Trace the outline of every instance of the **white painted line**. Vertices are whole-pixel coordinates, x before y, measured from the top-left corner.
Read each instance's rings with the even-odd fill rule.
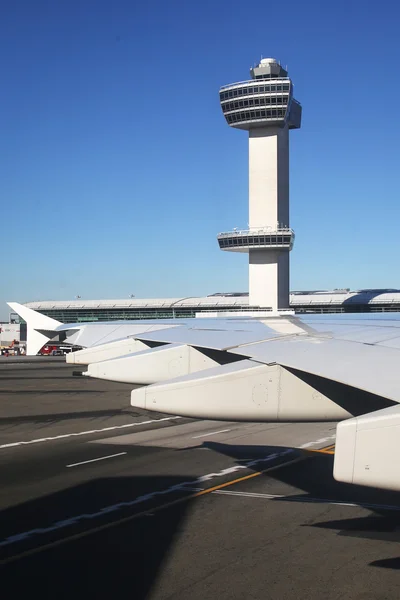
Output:
[[[231,431],[231,429],[224,429],[226,430],[215,431],[217,432],[212,432],[200,435],[194,436],[191,438],[194,439],[211,436],[216,435],[222,433]]]
[[[332,435],[330,436],[324,437],[312,442],[307,442],[297,447],[300,449],[305,449],[315,445],[325,443],[335,439],[337,435]]]
[[[104,460],[115,457],[125,455],[128,453],[126,452],[123,452],[119,453],[98,458],[80,462],[66,465],[67,468],[79,466],[85,464],[91,463]]]
[[[248,469],[257,465],[268,463],[275,459],[285,456],[290,460],[290,456],[295,451],[292,449],[286,449],[278,453],[270,454],[248,462],[230,467],[198,477],[194,480],[184,481],[164,489],[150,492],[129,500],[104,507],[94,512],[75,515],[59,521],[54,522],[46,527],[40,527],[12,535],[0,541],[0,547],[8,546],[23,541],[37,535],[41,535],[65,528],[87,520],[91,521],[96,518],[102,517],[106,514],[114,513],[149,501],[157,497],[179,492],[187,492],[193,488],[198,489],[199,483],[201,491],[203,483],[219,478],[228,476],[239,471]]]
[[[274,499],[289,498],[286,496],[282,495],[270,494],[246,492],[242,492],[223,490],[215,490],[212,494],[228,495],[233,496],[247,497],[252,498]]]
[[[283,495],[249,492],[243,492],[224,490],[216,490],[212,492],[212,494],[244,497],[251,498],[260,498],[268,500],[282,500],[292,502],[322,504],[326,504],[342,506],[363,508],[372,509],[383,509],[393,511],[400,511],[400,506],[392,505],[384,505],[368,503],[359,503],[321,498],[316,498],[305,496],[297,496]]]
[[[92,434],[102,433],[115,430],[136,427],[149,424],[154,424],[183,418],[179,416],[174,416],[170,417],[167,417],[139,422],[124,424],[125,425],[106,427],[106,428],[90,430],[81,432],[65,434],[49,437],[40,438],[27,441],[23,441],[5,444],[0,445],[0,449],[4,449],[14,447],[56,440],[61,439],[65,439],[70,437],[81,436]]]
[[[307,442],[309,443],[305,443],[299,446],[300,449],[305,449],[315,445],[317,443],[315,442]]]

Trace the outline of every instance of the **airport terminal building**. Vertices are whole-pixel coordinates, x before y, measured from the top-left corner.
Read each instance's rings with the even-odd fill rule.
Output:
[[[218,293],[205,297],[193,297],[161,299],[135,299],[105,300],[39,301],[25,303],[26,306],[64,323],[123,320],[177,318],[190,318],[198,315],[207,316],[207,313],[216,312],[227,313],[232,312],[255,313],[264,309],[249,305],[249,297],[247,293],[236,293],[222,294]],[[310,313],[357,313],[400,312],[400,289],[370,289],[354,291],[341,289],[329,291],[295,291],[290,294],[290,308],[299,314]]]

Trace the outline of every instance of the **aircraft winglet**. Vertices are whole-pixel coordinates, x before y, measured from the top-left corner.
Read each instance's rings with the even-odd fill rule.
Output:
[[[43,345],[47,343],[56,333],[58,327],[63,324],[57,320],[42,314],[21,304],[14,302],[7,302],[8,306],[20,316],[27,324],[27,355],[36,355]]]

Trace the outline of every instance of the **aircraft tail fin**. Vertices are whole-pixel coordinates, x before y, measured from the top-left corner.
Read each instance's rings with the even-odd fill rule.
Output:
[[[60,321],[44,315],[36,311],[18,303],[12,302],[7,302],[8,306],[20,316],[27,324],[27,355],[36,355],[41,348],[45,344],[56,335],[58,326],[63,325]]]

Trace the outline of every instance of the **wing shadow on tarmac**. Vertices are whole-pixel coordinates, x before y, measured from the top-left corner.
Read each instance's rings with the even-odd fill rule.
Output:
[[[133,506],[122,506],[112,509],[117,504],[131,502],[140,496],[177,486],[195,478],[178,476],[134,477],[97,479],[0,511],[1,542],[23,532],[31,532],[28,536],[23,535],[12,544],[0,545],[1,580],[3,589],[12,590],[15,598],[33,597],[38,598],[113,598],[135,600],[145,599],[156,584],[165,560],[169,555],[184,525],[190,502],[186,501],[176,502],[168,509],[157,511],[156,506],[184,498],[194,492],[179,490],[149,498]],[[148,511],[148,515],[132,518],[133,514]],[[93,517],[102,508],[104,514]],[[42,530],[53,527],[52,532]],[[68,519],[69,523],[59,524]]]
[[[371,513],[364,517],[360,517],[305,524],[304,527],[316,527],[325,529],[336,530],[338,535],[356,537],[396,542],[400,542],[400,493],[346,484],[335,481],[333,477],[333,455],[308,452],[310,458],[292,465],[285,466],[268,472],[264,476],[302,491],[298,493],[291,491],[285,496],[285,487],[277,494],[284,494],[283,498],[274,499],[270,501],[307,502],[334,502],[351,503],[363,505]],[[204,442],[204,446],[219,453],[232,457],[240,464],[263,457],[271,451],[281,451],[287,449],[282,446],[278,449],[267,446],[237,446],[215,442]],[[268,464],[261,463],[254,466],[254,470],[260,470],[268,468]]]
[[[385,568],[387,569],[400,570],[400,557],[393,557],[395,558],[382,559],[374,561],[368,564],[371,566]]]

